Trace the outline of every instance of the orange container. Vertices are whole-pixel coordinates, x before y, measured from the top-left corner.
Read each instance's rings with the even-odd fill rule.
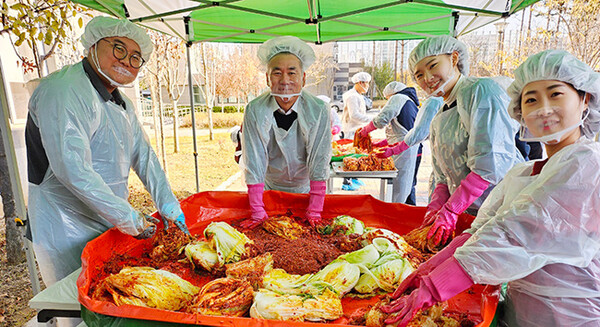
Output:
[[[117,306],[112,303],[94,300],[88,295],[93,277],[97,275],[104,264],[115,254],[128,254],[137,257],[151,246],[152,240],[138,240],[123,234],[113,228],[87,244],[82,255],[82,271],[77,281],[78,297],[81,304],[93,312],[109,316],[195,325],[250,327],[261,326],[265,327],[302,326],[344,326],[348,319],[342,318],[330,323],[317,323],[265,320],[250,318],[208,316],[126,305]],[[367,226],[384,228],[402,235],[420,225],[426,208],[379,201],[369,195],[326,195],[323,217],[331,218],[344,214],[362,220]],[[249,217],[250,211],[246,192],[201,192],[181,201],[181,205],[186,217],[186,222],[192,234],[200,234],[208,224],[214,221],[231,221]],[[447,312],[466,314],[474,321],[482,321],[477,326],[489,326],[493,319],[498,302],[499,287],[475,285],[473,287],[449,300]],[[293,215],[303,216],[308,203],[308,194],[294,194],[276,191],[266,191],[264,195],[265,206],[269,215],[286,214],[290,209]],[[342,302],[344,313],[348,314],[359,308],[376,302],[379,298],[365,299],[344,298]],[[456,231],[461,231],[468,227],[473,220],[472,216],[464,214],[459,217]]]

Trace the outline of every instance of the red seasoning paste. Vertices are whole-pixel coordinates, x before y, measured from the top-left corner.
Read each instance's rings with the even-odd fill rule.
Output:
[[[307,228],[301,237],[291,240],[270,233],[260,227],[250,231],[246,230],[242,231],[255,243],[248,246],[247,257],[253,257],[267,252],[271,253],[274,261],[274,268],[279,268],[284,269],[287,273],[300,275],[317,272],[341,255],[362,248],[358,241],[358,237],[349,237],[345,235],[335,235],[331,236],[319,234],[311,228]]]

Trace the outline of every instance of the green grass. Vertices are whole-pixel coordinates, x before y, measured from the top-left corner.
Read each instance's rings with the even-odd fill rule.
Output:
[[[234,146],[227,133],[214,134],[214,140],[210,141],[208,136],[201,136],[197,137],[199,181],[200,191],[205,191],[214,189],[238,171],[239,167],[233,158]],[[179,199],[185,198],[195,193],[196,189],[192,136],[180,137],[178,153],[173,153],[173,137],[165,138],[167,156],[168,178],[173,191]],[[129,179],[130,191],[129,202],[137,209],[145,213],[151,213],[156,210],[149,195],[136,174],[132,171]],[[154,143],[154,138],[150,137],[157,153]]]

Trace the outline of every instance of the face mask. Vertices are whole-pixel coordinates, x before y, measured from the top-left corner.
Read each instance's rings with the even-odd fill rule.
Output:
[[[106,74],[104,73],[99,64],[97,57],[97,44],[91,57],[100,74],[109,81],[110,84],[115,87],[131,88],[134,87],[132,84],[127,85],[119,83],[115,81]],[[131,76],[131,73],[123,68],[119,67],[122,70],[116,69],[115,70],[116,72],[127,76]],[[122,71],[124,70],[125,72]]]
[[[450,74],[450,75],[447,80],[434,91],[429,94],[429,97],[443,97],[445,94],[444,88],[448,85],[448,83],[454,79],[455,75],[456,74],[452,71]]]
[[[284,102],[287,102],[291,100],[291,98],[302,95],[301,94],[301,90],[296,93],[292,93],[294,92],[291,87],[286,86],[279,92],[283,92],[281,93],[274,93],[272,90],[271,94],[272,96],[281,98]]]
[[[547,145],[557,144],[562,140],[563,136],[577,128],[581,126],[589,114],[589,110],[587,110],[584,117],[575,124],[564,129],[551,134],[538,137],[525,137],[526,128],[524,123],[521,124],[520,134],[519,136],[521,141],[528,142],[541,142]],[[537,117],[542,117],[542,113],[546,116],[551,116],[561,109],[552,107],[554,108],[542,108],[530,113],[527,117],[533,119],[539,120],[541,118],[534,118]]]

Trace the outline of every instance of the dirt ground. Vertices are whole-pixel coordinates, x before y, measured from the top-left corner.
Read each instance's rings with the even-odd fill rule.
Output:
[[[13,327],[23,326],[29,320],[36,315],[36,311],[28,307],[28,302],[33,296],[31,285],[29,278],[26,261],[16,266],[9,266],[7,262],[6,251],[5,226],[4,218],[0,218],[0,326]]]

